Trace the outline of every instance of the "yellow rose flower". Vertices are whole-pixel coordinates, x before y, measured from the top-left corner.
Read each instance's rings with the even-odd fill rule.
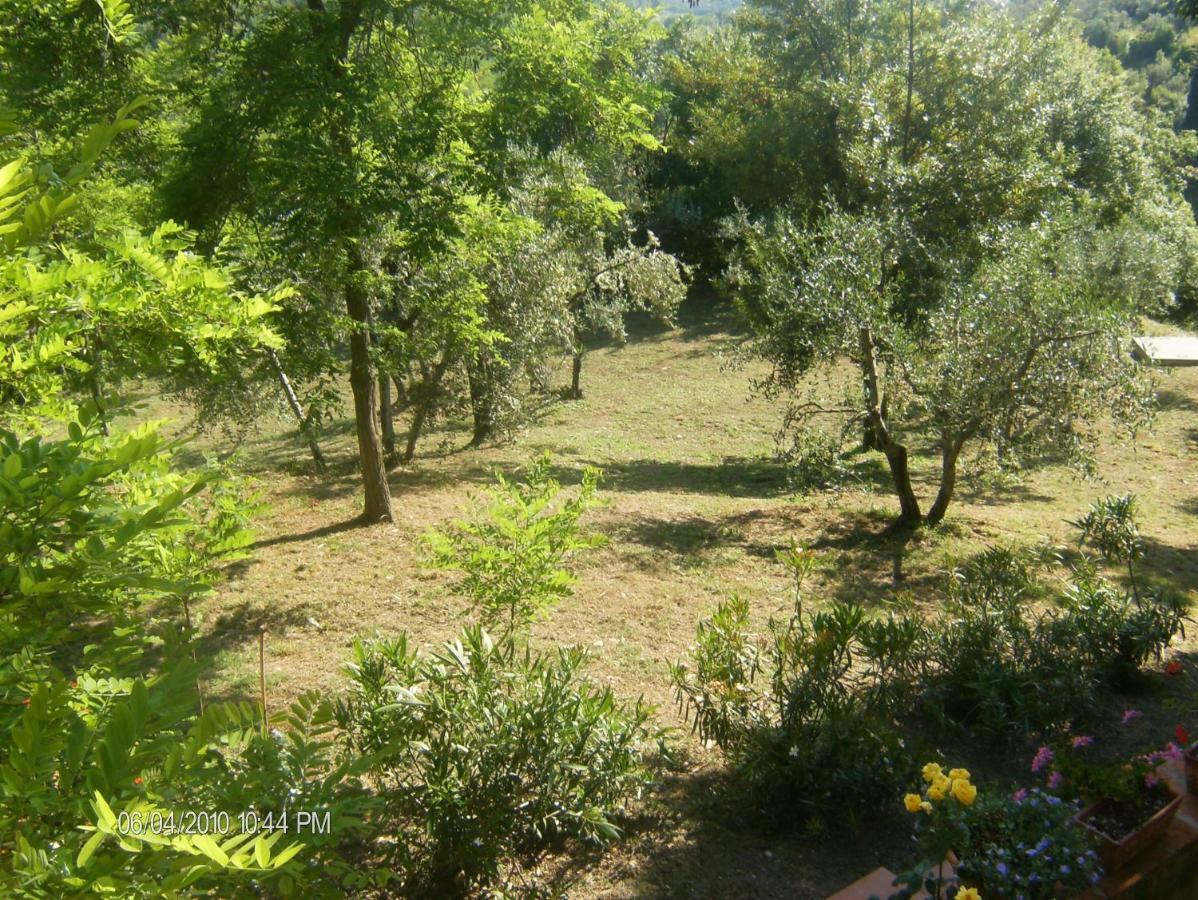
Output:
[[[957,780],[952,783],[952,792],[954,797],[962,804],[968,806],[972,805],[977,795],[977,788],[965,780]]]
[[[924,780],[930,783],[938,776],[942,777],[943,773],[940,765],[933,762],[929,762],[923,767],[922,772]]]
[[[945,787],[934,785],[928,789],[927,795],[930,800],[939,802],[945,798]]]
[[[904,803],[906,808],[909,813],[915,813],[921,810],[921,798],[919,794],[907,793],[904,798]]]
[[[952,779],[962,779],[966,781],[970,780],[971,774],[967,769],[961,768],[952,768],[949,773],[949,777]]]
[[[981,900],[981,896],[977,889],[972,887],[961,889],[956,895],[956,900]]]
[[[932,809],[932,806],[930,802],[925,801],[920,804],[921,810],[926,813],[931,813]]]

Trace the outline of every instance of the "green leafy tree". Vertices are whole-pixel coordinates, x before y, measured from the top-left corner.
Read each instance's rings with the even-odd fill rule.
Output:
[[[557,0],[426,10],[423,4],[357,0],[328,6],[315,0],[304,8],[263,5],[252,26],[225,36],[221,68],[196,111],[184,113],[183,152],[163,195],[170,209],[215,242],[220,234],[257,235],[266,260],[281,259],[297,282],[299,302],[288,306],[283,334],[327,370],[337,364],[337,348],[347,341],[367,520],[391,517],[379,404],[380,364],[395,367],[384,374],[404,376],[404,353],[420,376],[412,432],[417,435],[447,373],[475,363],[494,342],[494,331],[483,324],[480,272],[508,241],[502,215],[478,217],[474,211],[502,208],[526,169],[563,147],[584,150],[595,160],[609,159],[612,151],[649,144],[650,111],[634,64],[653,34],[649,18],[618,4]],[[454,293],[431,301],[425,285],[453,282]]]
[[[561,499],[561,485],[551,477],[549,456],[536,458],[528,467],[523,482],[512,482],[497,473],[498,484],[472,519],[459,521],[446,530],[434,530],[425,535],[433,566],[463,573],[458,587],[473,601],[485,626],[509,635],[524,628],[562,599],[570,595],[575,578],[565,564],[569,556],[582,549],[600,546],[604,541],[601,535],[583,533],[578,521],[594,503],[601,473],[593,468],[585,469],[578,496]]]
[[[861,392],[841,405],[800,398],[792,410],[793,423],[831,410],[862,421],[871,444],[885,454],[905,524],[925,520],[910,474],[910,441],[927,437],[942,460],[938,490],[925,519],[941,521],[953,497],[960,454],[969,442],[989,442],[1011,459],[1034,461],[1048,453],[1084,461],[1094,439],[1084,425],[1107,411],[1131,427],[1143,421],[1148,392],[1122,348],[1139,314],[1164,308],[1194,259],[1195,231],[1173,173],[1179,145],[1169,131],[1139,116],[1112,67],[1046,20],[1017,26],[996,12],[938,16],[911,8],[874,20],[877,31],[833,33],[833,60],[822,41],[809,65],[846,72],[831,96],[839,108],[840,153],[846,180],[808,222],[783,215],[754,223],[742,215],[731,230],[742,245],[730,278],[757,339],[754,349],[774,366],[765,388],[785,394],[800,390],[813,368],[848,358],[859,373]]]

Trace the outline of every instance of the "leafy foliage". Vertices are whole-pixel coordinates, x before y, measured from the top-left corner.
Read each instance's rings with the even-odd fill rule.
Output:
[[[897,782],[909,775],[920,737],[930,742],[937,729],[963,727],[1009,740],[1053,727],[1064,720],[1081,721],[1101,709],[1105,697],[1162,652],[1182,630],[1184,610],[1178,599],[1157,592],[1137,598],[1121,591],[1089,567],[1074,572],[1071,585],[1056,597],[1057,607],[1040,610],[1043,589],[1022,555],[995,547],[967,561],[953,573],[946,609],[930,617],[906,610],[872,618],[860,607],[839,601],[814,614],[803,610],[800,588],[815,562],[810,551],[788,551],[779,557],[796,578],[796,605],[791,617],[769,620],[764,637],[750,631],[748,604],[736,598],[721,603],[710,618],[700,624],[690,662],[671,666],[679,702],[701,736],[721,746],[753,801],[769,809],[802,810],[802,822],[818,826],[876,810],[878,796],[896,796]],[[911,724],[900,734],[895,723]]]
[[[721,603],[709,621],[700,624],[691,664],[674,664],[672,674],[679,701],[702,738],[713,740],[728,754],[753,801],[808,829],[826,827],[877,808],[877,797],[894,796],[898,787],[911,773],[915,739],[905,741],[893,723],[903,706],[902,685],[916,683],[921,666],[911,638],[916,624],[892,618],[870,623],[860,608],[842,603],[810,615],[802,608],[801,585],[814,560],[809,551],[792,551],[780,557],[796,578],[795,611],[787,620],[770,620],[764,642],[749,633],[748,605],[737,597]]]
[[[433,566],[463,573],[457,587],[473,602],[486,627],[501,629],[505,636],[523,629],[571,592],[574,577],[564,562],[578,550],[599,546],[605,541],[601,534],[586,535],[579,526],[580,517],[596,503],[595,495],[601,475],[597,469],[586,468],[578,495],[560,501],[561,486],[550,474],[550,459],[547,454],[533,460],[527,468],[524,482],[512,482],[497,472],[498,485],[472,520],[459,521],[444,531],[431,531],[425,536]]]
[[[620,835],[614,819],[630,798],[637,796],[648,779],[640,755],[648,709],[639,703],[631,709],[616,701],[610,690],[596,688],[580,677],[586,656],[576,648],[542,654],[520,649],[510,638],[495,642],[481,627],[471,626],[437,653],[425,657],[409,649],[406,636],[355,644],[351,691],[338,708],[338,718],[353,747],[372,756],[388,818],[400,840],[391,848],[406,892],[442,896],[501,886],[509,876],[504,866],[532,863],[554,839],[571,836],[603,844]]]

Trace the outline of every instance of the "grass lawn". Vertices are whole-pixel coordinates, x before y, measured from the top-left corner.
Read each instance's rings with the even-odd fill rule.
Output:
[[[699,619],[730,592],[746,597],[760,621],[788,607],[787,581],[772,552],[794,541],[819,549],[822,567],[808,594],[815,601],[839,597],[874,607],[905,591],[930,609],[938,602],[944,570],[956,557],[985,545],[1076,540],[1068,522],[1100,495],[1132,492],[1140,499],[1146,575],[1198,597],[1198,368],[1162,375],[1161,412],[1154,430],[1135,443],[1107,436],[1099,457],[1100,480],[1083,480],[1067,469],[1048,469],[1002,489],[981,491],[967,478],[943,528],[905,544],[884,531],[898,505],[879,478],[880,456],[861,460],[862,479],[837,492],[796,496],[773,452],[782,407],[750,393],[758,367],[725,367],[717,355],[728,336],[717,320],[692,314],[673,330],[640,329],[626,345],[597,347],[585,359],[582,401],[548,401],[525,430],[506,443],[467,451],[465,423],[447,422],[425,438],[415,463],[392,471],[395,523],[355,528],[361,488],[353,468],[352,424],[344,422],[323,440],[335,473],[317,479],[289,420],[263,422],[241,447],[241,465],[256,477],[267,507],[254,553],[200,609],[204,650],[213,662],[210,691],[253,696],[257,689],[257,635],[265,627],[269,702],[276,708],[305,689],[334,690],[355,634],[404,630],[423,643],[450,637],[468,615],[444,576],[422,569],[419,537],[424,530],[466,511],[470,495],[488,483],[492,469],[513,470],[539,451],[550,450],[561,481],[575,481],[586,464],[603,468],[605,506],[588,517],[611,541],[579,561],[576,593],[533,631],[537,643],[579,643],[593,650],[592,674],[629,699],[642,694],[658,707],[657,724],[678,729],[677,761],[646,803],[628,841],[600,860],[582,854],[559,862],[580,879],[570,893],[585,896],[820,896],[906,851],[908,840],[903,816],[841,836],[770,836],[753,831],[743,810],[722,806],[713,785],[720,761],[690,736],[673,703],[666,664],[686,654]],[[1187,665],[1178,679],[1157,678],[1146,701],[1167,723],[1174,703],[1195,699],[1198,642],[1193,632],[1176,650]],[[968,761],[982,790],[991,776],[1011,774],[979,751]],[[935,460],[924,454],[915,461],[925,498]],[[201,437],[196,446],[228,448],[216,435]]]

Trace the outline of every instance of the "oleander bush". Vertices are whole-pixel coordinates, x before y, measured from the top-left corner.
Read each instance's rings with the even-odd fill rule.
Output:
[[[1067,587],[1052,589],[1034,574],[1036,553],[992,548],[964,561],[952,574],[944,610],[930,617],[906,610],[873,617],[860,607],[840,601],[813,612],[803,607],[802,580],[813,565],[811,552],[789,551],[778,555],[795,577],[795,605],[791,616],[770,619],[763,634],[751,630],[748,604],[737,598],[726,600],[700,625],[689,660],[671,666],[678,701],[702,738],[716,742],[731,762],[738,782],[759,805],[789,811],[789,822],[825,823],[878,809],[877,797],[888,796],[908,773],[921,736],[928,741],[961,730],[1009,741],[1095,714],[1112,688],[1122,687],[1183,630],[1184,610],[1179,599],[1159,590],[1126,591],[1105,576],[1085,557],[1070,570]]]
[[[679,702],[701,737],[719,745],[733,764],[738,781],[755,803],[786,821],[815,829],[877,807],[877,798],[891,796],[909,775],[916,737],[902,733],[896,723],[896,713],[908,706],[924,665],[914,652],[921,623],[893,616],[872,622],[861,608],[842,602],[812,614],[803,608],[802,584],[814,561],[812,553],[792,550],[778,555],[795,578],[794,613],[785,619],[770,619],[764,636],[750,632],[748,603],[735,597],[720,604],[710,619],[700,624],[691,660],[671,666]]]
[[[582,674],[587,655],[574,647],[536,653],[510,638],[495,641],[477,624],[428,656],[411,649],[405,636],[356,644],[349,693],[338,703],[338,720],[353,751],[370,756],[391,844],[390,861],[404,895],[448,896],[500,888],[557,842],[570,837],[601,845],[619,837],[618,816],[649,782],[641,751],[649,710],[642,704],[624,705],[607,689],[591,685]]]

